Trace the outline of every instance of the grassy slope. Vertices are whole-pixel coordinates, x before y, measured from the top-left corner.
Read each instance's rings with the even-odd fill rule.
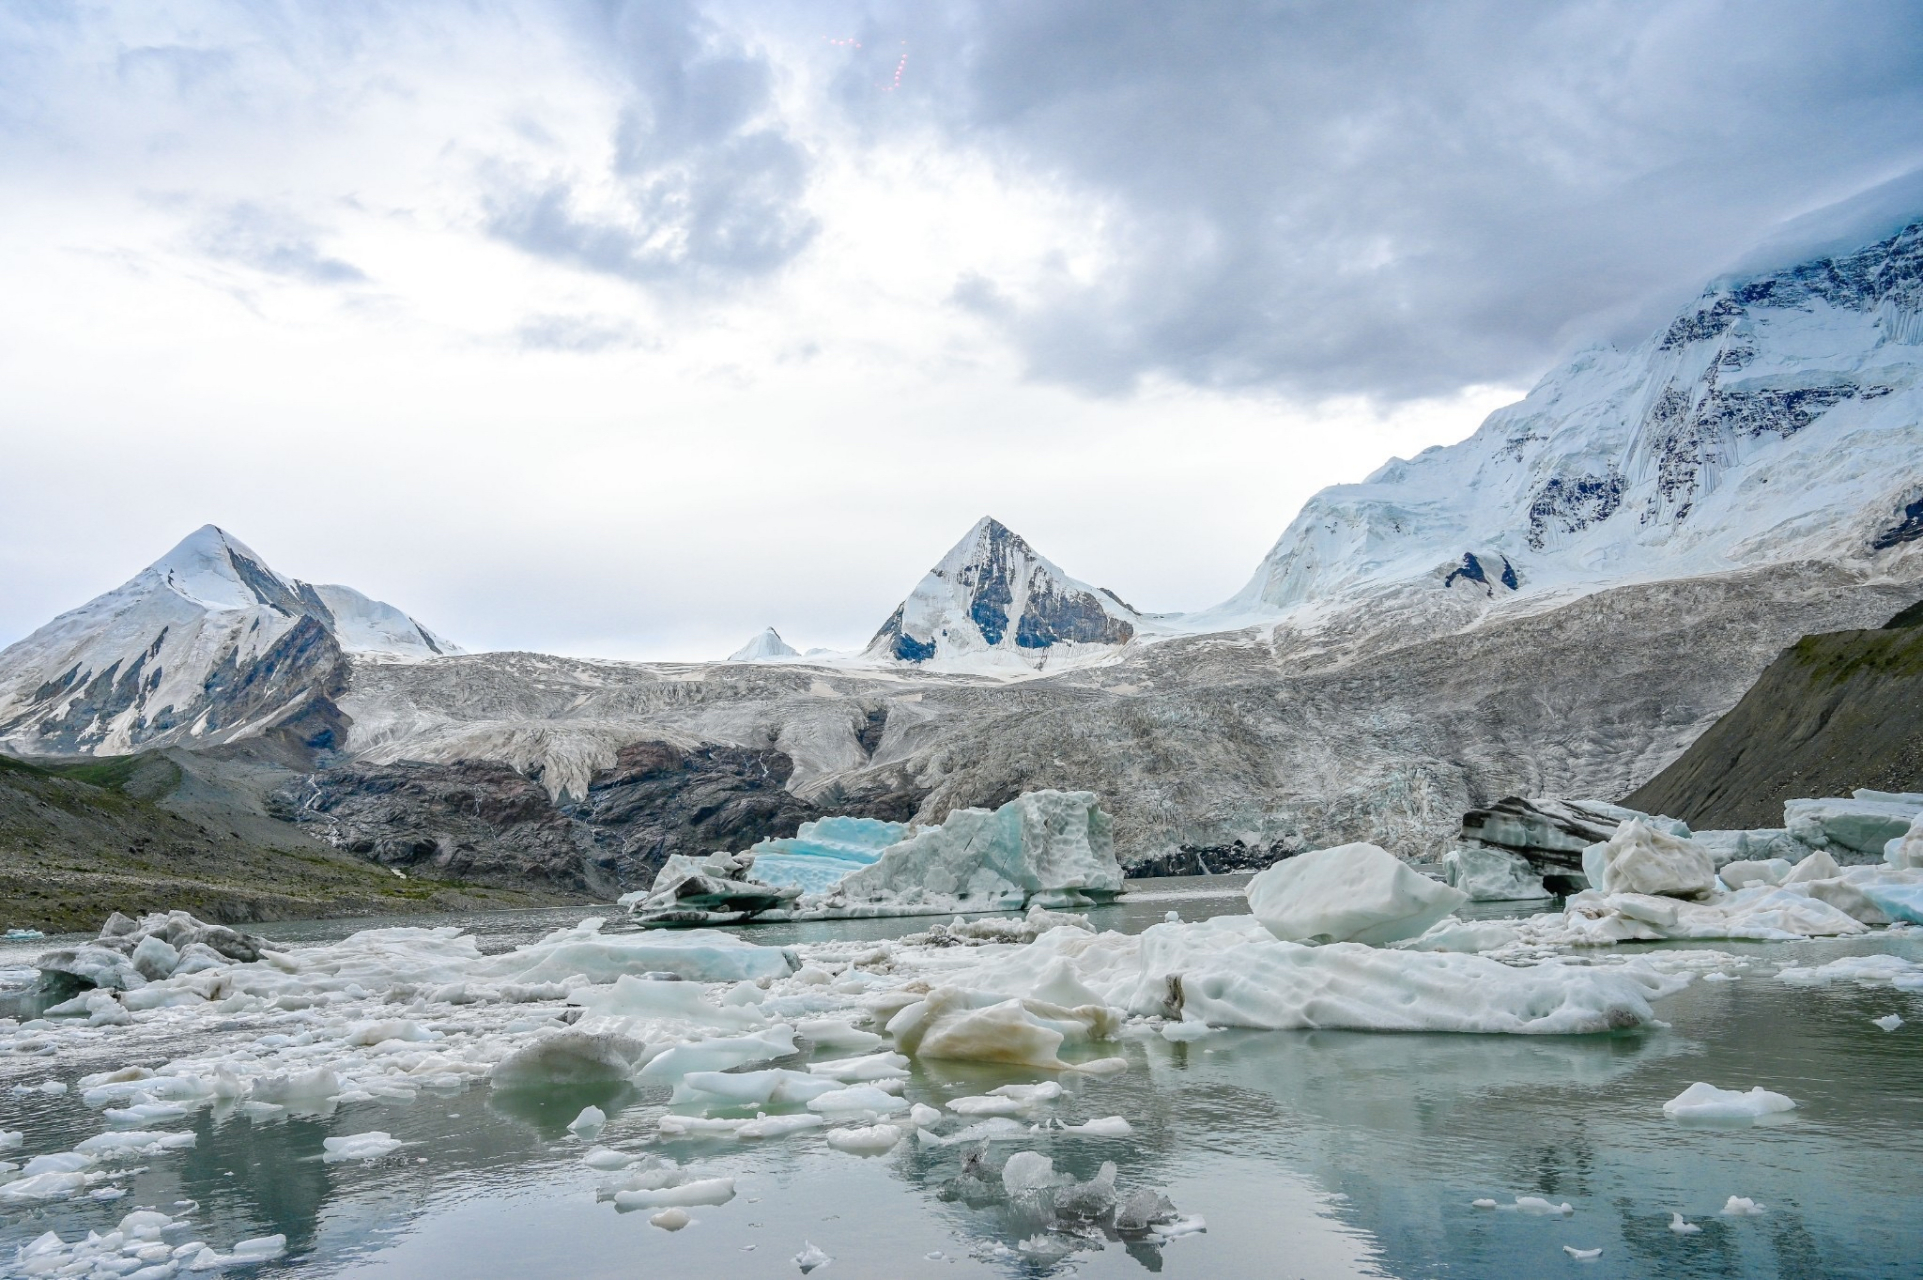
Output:
[[[1631,807],[1680,817],[1701,829],[1780,827],[1785,799],[1848,794],[1855,787],[1906,792],[1923,788],[1923,604],[1904,611],[1880,630],[1848,631],[1806,636],[1783,653],[1736,705],[1660,774],[1623,800]]]
[[[207,812],[186,816],[156,804],[181,784],[180,767],[157,753],[51,766],[31,764],[0,756],[0,925],[59,930],[92,930],[112,909],[129,913],[184,908],[203,918],[227,922],[472,908],[534,906],[563,900],[552,895],[425,878],[402,879],[383,868],[305,838],[286,827],[264,839],[259,818],[215,823]]]

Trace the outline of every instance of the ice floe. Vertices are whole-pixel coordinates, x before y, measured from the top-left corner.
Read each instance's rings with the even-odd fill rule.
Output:
[[[1525,858],[1506,850],[1480,846],[1460,846],[1444,853],[1441,863],[1446,883],[1467,895],[1470,901],[1507,901],[1541,899],[1552,896],[1545,887],[1541,876]]]
[[[1662,1106],[1664,1114],[1672,1119],[1701,1121],[1750,1122],[1795,1109],[1797,1104],[1787,1096],[1755,1086],[1746,1092],[1722,1089],[1703,1082],[1696,1082]]]

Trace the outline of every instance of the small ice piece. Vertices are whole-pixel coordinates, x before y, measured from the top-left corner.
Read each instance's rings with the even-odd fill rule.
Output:
[[[1127,1118],[1116,1116],[1093,1118],[1079,1125],[1064,1126],[1063,1132],[1077,1133],[1101,1137],[1130,1137],[1134,1131]]]
[[[898,1145],[904,1135],[903,1128],[890,1124],[876,1124],[869,1126],[832,1130],[823,1136],[830,1147],[844,1152],[865,1156],[884,1154]]]
[[[874,1033],[856,1028],[845,1019],[822,1018],[802,1020],[796,1024],[797,1033],[822,1048],[833,1048],[864,1052],[879,1048],[884,1042],[882,1037]]]
[[[1471,1207],[1487,1210],[1499,1208],[1498,1203],[1494,1198],[1477,1198],[1471,1202]]]
[[[362,1133],[324,1139],[322,1160],[328,1164],[356,1160],[372,1160],[389,1154],[406,1144],[382,1131],[370,1131]]]
[[[752,1139],[781,1137],[803,1130],[824,1126],[828,1122],[824,1116],[813,1114],[793,1114],[795,1115],[760,1116],[755,1120],[744,1123],[736,1132],[737,1137]]]
[[[16,1150],[22,1147],[24,1140],[24,1131],[0,1131],[0,1151]]]
[[[1672,1232],[1681,1235],[1701,1234],[1702,1228],[1698,1225],[1688,1222],[1680,1212],[1673,1211],[1668,1229]]]
[[[904,1055],[892,1052],[882,1052],[865,1056],[813,1063],[807,1068],[810,1073],[849,1083],[868,1082],[888,1078],[906,1076],[909,1072],[909,1059]]]
[[[1740,976],[1726,973],[1719,971],[1704,974],[1704,981],[1708,982],[1725,983],[1740,981]]]
[[[286,1238],[284,1234],[276,1234],[268,1236],[246,1239],[235,1243],[230,1255],[236,1260],[255,1261],[273,1258],[285,1252]]]
[[[674,1079],[696,1072],[724,1072],[734,1068],[786,1057],[796,1052],[794,1027],[783,1024],[755,1034],[701,1040],[678,1045],[653,1058],[640,1072],[641,1077],[652,1079]]]
[[[1287,859],[1257,874],[1244,889],[1253,915],[1277,939],[1294,942],[1358,942],[1374,946],[1417,936],[1470,899],[1465,893],[1419,874],[1388,852],[1372,844],[1356,843],[1309,852]]]
[[[1170,1022],[1163,1026],[1160,1032],[1162,1038],[1172,1043],[1189,1043],[1203,1039],[1213,1033],[1214,1029],[1204,1022],[1196,1021]]]
[[[681,1207],[668,1207],[654,1214],[649,1219],[650,1224],[671,1232],[678,1231],[690,1224],[692,1217]]]
[[[1179,912],[1175,910],[1170,910],[1165,913],[1164,922],[1169,923],[1180,923],[1182,919]]]
[[[570,1132],[583,1140],[591,1140],[599,1134],[607,1122],[607,1115],[599,1107],[590,1104],[584,1108],[567,1127]]]
[[[833,1258],[811,1242],[804,1241],[804,1248],[791,1259],[804,1275],[831,1262]]]
[[[1112,1056],[1069,1064],[1069,1069],[1085,1075],[1100,1076],[1119,1074],[1126,1072],[1128,1068],[1127,1058]]]
[[[872,1085],[862,1084],[828,1092],[809,1100],[806,1104],[809,1110],[821,1113],[846,1112],[871,1112],[878,1116],[888,1115],[908,1108],[906,1102]]]
[[[518,1048],[495,1064],[489,1078],[496,1088],[508,1089],[561,1085],[625,1082],[631,1077],[636,1066],[648,1058],[648,1046],[642,1041],[612,1032],[593,1033],[569,1029],[537,1039]]]
[[[1765,1206],[1750,1198],[1730,1195],[1725,1205],[1719,1212],[1719,1216],[1756,1216],[1765,1213]]]
[[[1569,1245],[1563,1245],[1563,1251],[1574,1260],[1593,1260],[1599,1258],[1603,1252],[1602,1248],[1582,1249]]]
[[[918,1127],[927,1128],[939,1122],[942,1117],[941,1112],[937,1109],[924,1103],[915,1103],[910,1110],[909,1116],[910,1122]]]
[[[1663,1105],[1664,1114],[1672,1119],[1712,1121],[1754,1121],[1764,1116],[1789,1111],[1797,1106],[1789,1097],[1756,1086],[1747,1092],[1721,1089],[1703,1082],[1697,1082]]]
[[[690,1181],[676,1186],[648,1189],[631,1189],[617,1192],[613,1199],[617,1210],[714,1205],[725,1204],[735,1196],[735,1181],[731,1176]]]
[[[604,1146],[595,1146],[582,1157],[582,1162],[591,1168],[604,1171],[612,1171],[626,1168],[635,1162],[638,1157],[625,1153],[619,1152]]]
[[[1054,1172],[1052,1158],[1033,1151],[1022,1151],[1010,1156],[1002,1172],[1003,1185],[1011,1196],[1023,1191],[1063,1185],[1064,1176]]]
[[[1512,1205],[1500,1207],[1536,1216],[1568,1215],[1573,1213],[1573,1206],[1568,1202],[1557,1204],[1537,1196],[1518,1196]]]
[[[1904,1019],[1899,1015],[1893,1013],[1884,1017],[1873,1019],[1873,1024],[1886,1032],[1894,1032],[1904,1024]]]

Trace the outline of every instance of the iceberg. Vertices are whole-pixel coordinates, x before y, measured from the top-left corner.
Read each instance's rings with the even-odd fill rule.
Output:
[[[1790,836],[1814,848],[1834,847],[1861,857],[1881,857],[1889,841],[1906,836],[1923,810],[1923,798],[1899,793],[1887,793],[1858,789],[1851,798],[1791,799],[1784,804],[1785,826]]]
[[[1923,811],[1919,811],[1906,832],[1885,842],[1883,854],[1884,862],[1893,869],[1923,869]]]
[[[1357,942],[1375,946],[1418,936],[1470,899],[1466,893],[1425,877],[1374,844],[1356,843],[1307,853],[1282,861],[1257,874],[1245,889],[1253,915],[1276,938],[1289,942]]]
[[[488,959],[474,968],[480,976],[526,984],[559,982],[579,974],[596,983],[613,983],[622,975],[664,973],[699,982],[736,982],[787,977],[801,966],[792,952],[779,948],[758,946],[733,935],[706,928],[673,933],[603,934],[603,919],[591,917],[570,928],[555,931],[540,941]]]
[[[767,839],[747,850],[753,856],[755,878],[769,885],[792,888],[808,893],[826,893],[854,872],[875,864],[887,848],[909,836],[914,828],[906,824],[861,817],[835,816],[802,823],[795,837]]]
[[[1502,901],[1539,899],[1553,896],[1545,889],[1542,878],[1526,858],[1505,850],[1483,846],[1459,846],[1446,852],[1441,860],[1446,883],[1466,894],[1470,901]]]
[[[1623,822],[1608,841],[1583,850],[1583,869],[1592,887],[1606,894],[1632,894],[1685,898],[1705,897],[1715,891],[1716,869],[1710,852],[1687,837],[1661,832],[1639,818]]]

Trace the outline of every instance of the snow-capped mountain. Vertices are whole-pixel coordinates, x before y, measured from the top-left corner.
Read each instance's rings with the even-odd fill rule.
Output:
[[[799,652],[784,641],[774,627],[768,627],[724,660],[730,663],[782,659],[800,656]]]
[[[1073,579],[994,518],[983,517],[923,579],[883,625],[864,651],[864,657],[951,666],[1040,666],[1046,654],[1061,647],[1114,646],[1126,644],[1142,630],[1145,617],[1113,593]]]
[[[1281,618],[1310,631],[1339,616],[1354,624],[1357,606],[1381,624],[1419,614],[1465,622],[1514,600],[1567,598],[1615,584],[1684,578],[1801,560],[1880,564],[1893,549],[1923,537],[1923,411],[1923,214],[1887,220],[1844,250],[1790,256],[1716,281],[1662,330],[1631,349],[1592,348],[1546,376],[1522,402],[1497,411],[1466,441],[1390,462],[1361,483],[1329,488],[1312,497],[1235,599],[1185,622],[1198,631]]]
[[[118,753],[176,740],[224,741],[262,728],[321,686],[344,653],[400,662],[461,652],[399,610],[344,586],[310,584],[277,574],[253,551],[219,528],[207,524],[123,585],[65,614],[0,653],[0,748],[29,754]]]

